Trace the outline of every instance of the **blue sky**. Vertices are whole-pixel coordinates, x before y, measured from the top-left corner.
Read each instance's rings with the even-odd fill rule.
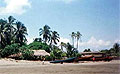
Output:
[[[80,31],[83,36],[82,37],[82,42],[79,43],[79,50],[81,51],[86,48],[90,48],[93,50],[97,50],[109,48],[116,42],[120,42],[120,38],[119,34],[120,30],[119,31],[120,27],[119,20],[120,22],[119,15],[120,15],[119,10],[119,0],[18,0],[0,0],[0,16],[1,18],[5,18],[9,16],[10,15],[14,16],[17,19],[24,23],[25,25],[28,29],[28,33],[29,35],[27,37],[29,42],[31,42],[32,41],[34,37],[39,37],[39,28],[41,28],[46,24],[50,26],[51,28],[51,30],[55,30],[56,31],[60,34],[61,40],[61,41],[70,42],[71,42],[71,38],[69,34],[72,32]]]

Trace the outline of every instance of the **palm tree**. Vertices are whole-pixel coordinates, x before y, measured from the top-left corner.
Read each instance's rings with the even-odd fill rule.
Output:
[[[50,32],[50,27],[47,25],[45,25],[42,30],[42,28],[39,29],[40,32],[39,33],[40,37],[42,34],[43,39],[46,44],[47,40],[49,43],[50,39],[50,35],[51,37]]]
[[[77,55],[78,51],[77,49],[73,47],[70,43],[67,43],[66,46],[67,53],[67,57],[75,57]]]
[[[50,42],[50,46],[52,43],[57,44],[57,41],[58,43],[60,38],[59,35],[56,31],[51,31],[52,35],[51,33]]]
[[[120,44],[116,43],[113,45],[113,48],[115,52],[116,53],[120,52]]]
[[[8,21],[6,21],[2,19],[0,19],[0,38],[1,48],[4,48],[6,44],[5,37],[5,26],[7,22]]]
[[[27,33],[27,28],[24,26],[25,25],[20,22],[16,22],[16,31],[14,35],[15,37],[15,43],[20,43],[20,45],[23,45],[27,40],[25,35],[29,35]]]
[[[14,17],[10,16],[9,15],[8,20],[6,20],[0,19],[0,26],[1,40],[1,45],[3,48],[7,45],[10,45],[12,43],[12,39],[14,32],[15,29],[13,25],[15,20]]]
[[[76,34],[74,33],[76,32],[72,32],[71,36],[73,45],[74,48],[74,39]]]
[[[62,42],[60,43],[62,44],[60,44],[62,51],[64,46],[66,49],[66,43]]]
[[[80,40],[82,35],[78,30],[76,34],[77,42],[77,50],[78,48],[78,44],[79,38]]]

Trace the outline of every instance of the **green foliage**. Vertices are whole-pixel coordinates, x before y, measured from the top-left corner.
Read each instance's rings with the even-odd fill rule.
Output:
[[[65,53],[64,51],[61,55],[62,57],[66,57],[67,55],[66,51]]]
[[[28,46],[28,49],[36,50],[40,50],[40,49],[44,50],[49,53],[50,51],[50,46],[45,43],[39,42],[32,42],[34,43],[30,43]]]
[[[28,46],[27,45],[23,45],[23,46],[19,48],[20,52],[21,52],[28,49]]]
[[[50,53],[50,55],[53,60],[57,59],[61,59],[62,58],[62,54],[63,52],[59,49],[53,49]]]
[[[47,56],[49,55],[45,56],[45,61],[51,61],[52,60],[51,56]]]
[[[35,57],[33,57],[34,52],[28,49],[22,51],[22,55],[23,56],[19,57],[25,60],[31,60]]]
[[[76,53],[76,57],[81,57],[81,54],[80,53]]]
[[[0,32],[1,38],[0,36],[1,40],[0,41],[1,45],[0,43],[0,48],[4,48],[3,49],[8,45],[14,44],[15,43],[19,43],[20,45],[21,46],[25,44],[27,40],[26,38],[27,32],[27,28],[24,26],[25,25],[20,22],[16,21],[16,20],[13,16],[9,16],[7,20],[5,19],[0,19]]]
[[[120,56],[120,45],[117,43],[116,42],[113,46],[113,48],[111,48],[108,50],[109,49],[102,50],[100,51],[106,53],[107,55],[116,56]]]
[[[79,51],[75,48],[69,43],[66,44],[67,56],[68,58],[72,57],[76,57],[78,52]]]
[[[2,50],[1,51],[1,55],[2,57],[6,57],[10,55],[15,54],[19,52],[19,45],[17,44],[10,44],[12,45],[8,45]]]

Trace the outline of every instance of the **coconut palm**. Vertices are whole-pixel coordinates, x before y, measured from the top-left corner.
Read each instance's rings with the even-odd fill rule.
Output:
[[[78,48],[78,44],[79,38],[80,40],[82,35],[78,30],[76,34],[77,42],[77,50]]]
[[[42,28],[39,29],[40,32],[39,33],[40,37],[41,35],[45,43],[48,41],[49,43],[50,39],[50,35],[51,37],[50,32],[50,27],[47,25],[45,25],[42,30]]]
[[[10,17],[9,15],[8,20],[6,20],[0,19],[0,26],[1,40],[1,46],[4,47],[7,45],[10,45],[12,43],[12,39],[14,32],[15,29],[13,25],[15,20],[11,15]]]
[[[76,34],[74,33],[76,32],[72,32],[72,34],[70,34],[72,39],[72,41],[73,45],[72,43],[73,47],[74,47],[74,39]]]
[[[6,43],[5,38],[5,26],[7,22],[8,21],[6,21],[2,19],[0,19],[0,38],[1,48],[5,47]]]
[[[27,28],[24,26],[25,25],[20,22],[16,22],[16,31],[14,35],[15,39],[15,43],[20,43],[20,45],[22,45],[27,41],[26,36],[27,34],[28,36],[27,32]]]
[[[57,41],[58,43],[60,38],[59,35],[56,31],[51,31],[52,35],[51,33],[50,42],[50,46],[52,43],[57,44]]]
[[[66,46],[67,53],[67,57],[75,57],[77,55],[78,51],[77,49],[73,47],[70,43],[67,43]]]

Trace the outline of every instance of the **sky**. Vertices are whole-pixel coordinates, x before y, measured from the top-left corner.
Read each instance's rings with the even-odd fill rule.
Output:
[[[119,17],[120,15],[119,10],[120,5],[118,4],[120,3],[119,0],[0,0],[0,18],[6,18],[11,15],[23,23],[24,23],[28,30],[28,34],[27,39],[28,39],[28,43],[31,43],[35,37],[39,37],[39,28],[41,28],[45,25],[47,24],[48,25],[51,27],[51,30],[56,31],[60,34],[60,41],[65,43],[69,42],[72,44],[70,33],[75,32],[79,31],[82,35],[81,39],[82,41],[83,42],[79,41],[79,51],[82,51],[89,48],[93,51],[96,51],[104,49],[108,49],[112,47],[115,42],[116,42],[120,43],[120,21]]]

